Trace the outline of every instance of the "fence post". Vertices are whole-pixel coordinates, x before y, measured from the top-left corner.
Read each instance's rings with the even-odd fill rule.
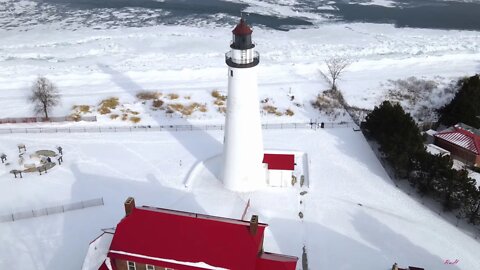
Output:
[[[13,212],[11,215],[12,219],[12,221],[15,221]]]

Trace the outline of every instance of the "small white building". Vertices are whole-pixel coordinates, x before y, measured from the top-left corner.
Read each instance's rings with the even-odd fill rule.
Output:
[[[264,153],[263,163],[266,164],[267,169],[267,185],[274,187],[286,187],[292,184],[291,182],[295,165],[295,154],[274,154]]]
[[[443,157],[444,156],[450,156],[450,151],[449,151],[438,146],[433,144],[428,144],[426,147],[426,151],[431,154],[434,155],[439,155]]]

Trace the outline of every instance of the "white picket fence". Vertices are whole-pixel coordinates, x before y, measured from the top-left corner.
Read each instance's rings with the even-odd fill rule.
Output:
[[[87,200],[60,205],[56,206],[37,209],[31,209],[33,210],[15,212],[8,214],[0,215],[0,222],[12,222],[17,220],[37,217],[55,214],[81,209],[103,205],[105,204],[103,198],[97,198],[95,199]]]
[[[27,133],[92,133],[115,132],[137,132],[160,131],[196,131],[219,130],[224,130],[224,125],[165,125],[153,126],[149,125],[143,126],[99,126],[91,127],[60,127],[56,128],[52,127],[24,128],[6,128],[0,129],[0,134]],[[317,122],[301,122],[299,123],[285,123],[265,124],[261,125],[263,129],[318,129],[321,127],[321,123]],[[339,122],[337,123],[332,122],[328,123],[324,123],[324,128],[358,127],[352,122]]]
[[[8,118],[4,118],[0,119],[0,124],[4,124],[13,123],[11,124],[20,123],[27,123],[48,122],[60,122],[71,121],[69,122],[79,121],[96,122],[97,120],[96,116],[80,116],[79,118],[75,118],[71,116],[63,116],[59,117],[49,117],[48,119],[44,117],[30,117]]]

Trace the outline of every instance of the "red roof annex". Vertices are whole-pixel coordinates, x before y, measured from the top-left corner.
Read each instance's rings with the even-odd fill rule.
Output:
[[[244,221],[150,207],[133,208],[131,213],[121,220],[117,227],[107,256],[112,259],[127,260],[145,264],[159,265],[180,270],[203,269],[223,268],[235,270],[243,270],[247,269],[258,270],[295,270],[297,258],[293,257],[262,252],[264,231],[268,224],[259,223],[255,234],[250,232],[250,222]]]
[[[289,170],[293,171],[294,169],[295,164],[294,159],[295,158],[293,154],[264,154],[263,163],[267,163],[268,165],[268,169],[271,170]]]
[[[468,150],[478,155],[480,154],[480,137],[474,133],[470,131],[465,129],[458,125],[454,125],[453,129],[448,129],[437,133],[434,136],[442,139],[456,145]]]

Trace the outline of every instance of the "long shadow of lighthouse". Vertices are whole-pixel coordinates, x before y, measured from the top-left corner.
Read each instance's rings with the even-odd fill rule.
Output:
[[[169,131],[172,136],[186,149],[193,155],[198,162],[205,158],[204,149],[207,147],[216,153],[221,153],[222,149],[222,143],[220,142],[207,132],[199,129],[194,131]],[[99,67],[102,71],[111,76],[113,82],[128,93],[134,96],[136,95],[138,90],[143,89],[140,85],[135,82],[132,78],[114,69],[107,65],[98,64]],[[181,125],[192,125],[187,118],[178,118],[176,124]],[[205,163],[205,167],[211,174],[216,175],[217,173],[211,163]],[[196,135],[193,140],[191,136],[186,136],[185,132],[192,132]],[[157,117],[155,119],[159,125],[165,125]]]

